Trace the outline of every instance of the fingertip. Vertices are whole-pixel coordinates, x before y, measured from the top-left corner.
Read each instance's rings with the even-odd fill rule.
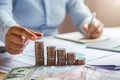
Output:
[[[30,38],[34,41],[38,40],[37,39],[37,36],[33,36]]]
[[[39,36],[43,37],[43,33],[40,33],[36,36]]]
[[[42,32],[41,34],[42,38],[44,35]]]
[[[34,41],[38,40],[36,39],[40,39],[44,36],[43,35],[42,33],[34,32],[32,37],[30,38]]]
[[[39,36],[43,37],[43,33],[38,33],[38,37]]]

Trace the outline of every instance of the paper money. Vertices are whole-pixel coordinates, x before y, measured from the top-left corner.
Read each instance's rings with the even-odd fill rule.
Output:
[[[120,80],[120,74],[117,74],[117,73],[105,70],[96,68],[95,67],[87,66],[50,66],[52,67],[48,66],[50,67],[46,66],[42,66],[40,67],[35,67],[31,68],[27,67],[21,68],[16,68],[10,71],[3,80]]]
[[[23,67],[19,67],[21,68],[15,68],[10,71],[5,77],[5,78],[1,80],[29,80],[31,76],[35,70],[35,68]]]

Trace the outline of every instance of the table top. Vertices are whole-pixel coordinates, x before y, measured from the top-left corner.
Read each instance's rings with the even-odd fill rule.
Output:
[[[93,60],[95,59],[95,57],[101,57],[101,55],[105,54],[105,55],[108,54],[107,56],[110,56],[110,55],[113,56],[114,54],[113,52],[108,52],[108,51],[101,51],[101,50],[92,50],[92,49],[87,49],[84,47],[85,45],[83,46],[83,44],[73,43],[73,42],[68,42],[63,40],[59,40],[59,39],[58,40],[52,39],[49,40],[49,39],[46,39],[46,41],[48,41],[48,43],[46,43],[48,46],[49,42],[52,42],[50,44],[55,44],[58,45],[58,47],[62,45],[63,46],[63,43],[65,47],[69,47],[70,46],[70,49],[72,49],[73,48],[73,51],[78,51],[78,52],[81,52],[84,53],[87,59],[87,61],[89,61],[88,63],[90,64],[90,63],[93,64],[93,63],[97,63],[92,61]],[[109,28],[107,28],[109,31],[107,31],[105,30],[105,35],[107,33],[108,34],[108,32],[109,32],[109,35],[111,35],[112,38],[116,37],[116,36],[119,36],[120,37],[119,35],[116,35],[116,33],[118,34],[118,32],[120,33],[120,28],[118,29],[118,28],[114,28],[115,29],[115,31],[113,31],[113,28],[112,29],[110,28],[110,31]],[[5,76],[5,74],[0,72],[0,80]],[[110,62],[109,59],[108,60],[103,60],[107,62],[104,62],[104,63],[109,63],[107,61],[109,61]],[[116,32],[116,33],[111,33],[111,32]],[[98,60],[102,60],[98,58]],[[98,62],[102,62],[102,61],[98,61]],[[1,54],[1,55],[4,55],[4,54]],[[71,47],[70,45],[72,45]],[[118,56],[119,54],[117,54]],[[93,57],[92,55],[94,55]],[[65,43],[67,43],[65,44]],[[69,50],[69,48],[68,49]],[[91,60],[91,62],[90,61]],[[115,61],[115,62],[117,62]],[[116,63],[116,64],[118,64]],[[58,44],[59,44],[59,45]],[[32,49],[32,48],[31,48]],[[3,56],[2,56],[3,57]],[[20,58],[20,57],[19,58]],[[97,59],[97,58],[96,58]],[[111,58],[110,58],[111,59]],[[20,60],[21,60],[21,59]],[[96,61],[96,60],[95,60]],[[113,61],[114,61],[114,60]],[[12,64],[12,63],[11,63]]]

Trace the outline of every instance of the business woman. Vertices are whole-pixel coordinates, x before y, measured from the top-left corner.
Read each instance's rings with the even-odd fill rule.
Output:
[[[89,10],[84,3],[84,0],[0,0],[0,39],[3,41],[5,41],[5,46],[7,51],[12,54],[18,54],[22,53],[27,43],[30,39],[32,40],[36,40],[37,38],[37,36],[50,35],[57,33],[57,27],[62,23],[64,19],[66,14],[68,14],[77,28],[87,37],[90,38],[96,38],[100,37],[102,33],[103,25],[99,20],[95,20],[90,24],[89,24],[91,20],[92,16],[92,15]]]

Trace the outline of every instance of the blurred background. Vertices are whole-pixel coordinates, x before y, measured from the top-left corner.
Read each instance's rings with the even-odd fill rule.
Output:
[[[94,10],[97,14],[97,18],[103,22],[106,28],[107,27],[119,27],[120,25],[120,0],[85,0],[85,4],[88,6],[92,13]],[[69,17],[70,16],[66,16],[66,17],[63,23],[60,25],[59,30],[60,33],[63,33],[76,31],[76,29],[73,24]]]

